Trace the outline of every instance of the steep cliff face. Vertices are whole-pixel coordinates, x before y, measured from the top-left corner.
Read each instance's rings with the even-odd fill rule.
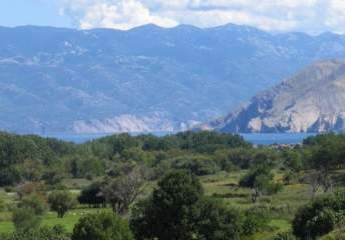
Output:
[[[308,67],[294,76],[284,81],[279,85],[252,98],[251,101],[222,119],[217,120],[202,126],[202,128],[215,129],[226,132],[294,132],[310,132],[345,131],[345,61],[335,60],[321,61]]]

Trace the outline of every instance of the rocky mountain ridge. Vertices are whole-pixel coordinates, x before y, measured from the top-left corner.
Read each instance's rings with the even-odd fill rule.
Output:
[[[334,131],[337,132],[345,132],[345,60],[329,60],[318,62],[310,66],[273,88],[257,95],[237,110],[231,113],[225,117],[201,126],[204,129],[216,129],[220,131],[227,132],[258,133],[297,132],[317,132],[317,133]]]
[[[202,122],[224,114],[252,96],[318,59],[345,57],[345,36],[330,33],[314,36],[298,33],[271,34],[254,28],[229,24],[214,28],[203,29],[184,25],[169,29],[148,25],[125,31],[106,29],[80,30],[30,26],[11,28],[0,27],[0,129],[19,132],[40,132],[42,128],[49,132],[109,132],[147,130],[182,130],[195,122]]]

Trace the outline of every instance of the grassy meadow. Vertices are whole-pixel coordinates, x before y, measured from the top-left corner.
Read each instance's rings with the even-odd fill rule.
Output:
[[[248,238],[248,240],[270,239],[278,233],[287,231],[291,229],[291,221],[298,208],[306,203],[311,199],[310,186],[303,184],[292,184],[284,187],[283,191],[271,196],[262,196],[256,204],[263,208],[267,208],[270,220],[267,230],[256,234]],[[221,172],[217,174],[200,177],[202,183],[207,196],[223,199],[229,206],[245,210],[254,206],[251,200],[251,190],[247,188],[242,188],[238,186],[239,181],[248,171],[242,170],[231,173]],[[42,222],[42,226],[51,226],[60,225],[64,227],[66,231],[71,233],[75,224],[77,223],[79,218],[89,213],[96,213],[102,211],[111,211],[110,208],[103,209],[101,208],[89,208],[88,206],[78,205],[76,209],[69,211],[64,218],[58,218],[55,212],[49,212],[44,215]],[[0,211],[0,233],[9,233],[15,230],[11,218],[11,211]],[[83,187],[87,186],[91,182],[85,179],[67,179],[63,181],[73,194],[77,195]],[[15,205],[17,198],[15,193],[8,193],[2,188],[0,191],[0,198],[3,199],[4,204],[10,207]],[[150,182],[147,187],[147,191],[145,195],[149,193],[155,184],[155,182]],[[277,180],[283,176],[278,172],[276,175]]]

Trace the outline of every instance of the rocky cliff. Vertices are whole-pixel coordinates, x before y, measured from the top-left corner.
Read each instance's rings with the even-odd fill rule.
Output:
[[[249,102],[225,117],[201,126],[201,128],[214,129],[225,132],[241,132],[245,133],[258,132],[264,133],[285,132],[320,132],[337,131],[341,132],[345,131],[345,61],[339,60],[330,60],[317,62],[271,89],[263,92],[252,98]]]

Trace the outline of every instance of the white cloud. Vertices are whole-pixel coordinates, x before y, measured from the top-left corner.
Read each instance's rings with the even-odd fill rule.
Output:
[[[302,31],[312,33],[317,33],[325,31],[345,32],[345,0],[55,0],[61,2],[61,13],[70,16],[79,28],[92,28],[101,27],[123,29],[127,29],[149,23],[153,23],[165,27],[170,27],[180,24],[190,24],[202,27],[210,27],[230,23],[249,25],[271,31]]]
[[[178,23],[174,20],[157,15],[153,15],[149,9],[140,1],[134,0],[110,1],[94,0],[73,0],[69,1],[64,1],[63,10],[61,11],[73,17],[73,19],[78,26],[83,29],[96,28],[105,28],[128,29],[145,24],[152,23],[166,27],[176,26]]]

